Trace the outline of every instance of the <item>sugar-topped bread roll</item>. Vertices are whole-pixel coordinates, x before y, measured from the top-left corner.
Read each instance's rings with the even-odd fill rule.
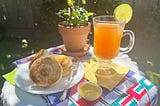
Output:
[[[30,76],[32,80],[37,86],[44,87],[48,87],[54,84],[59,81],[62,77],[63,71],[61,66],[54,58],[54,56],[47,52],[43,50],[41,50],[41,51],[37,53],[35,57],[32,61],[29,66],[30,72]]]
[[[70,74],[72,65],[72,61],[68,56],[64,55],[56,55],[55,58],[62,67],[63,69],[63,75],[62,76],[64,77]]]
[[[37,59],[43,56],[43,57],[46,56],[53,55],[53,54],[43,49],[39,50],[41,51],[38,51],[32,60],[29,65],[29,69],[30,68],[33,62]]]

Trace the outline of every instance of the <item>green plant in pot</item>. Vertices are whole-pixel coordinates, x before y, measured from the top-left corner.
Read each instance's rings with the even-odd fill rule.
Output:
[[[90,32],[91,23],[89,22],[88,21],[90,16],[94,15],[93,14],[92,12],[88,12],[85,8],[80,6],[81,5],[85,4],[87,2],[84,0],[68,0],[67,3],[67,8],[60,10],[59,10],[58,14],[57,12],[58,16],[62,19],[62,21],[58,23],[58,30],[62,37],[66,50],[70,52],[79,52],[83,51],[84,47],[86,44],[89,32]]]

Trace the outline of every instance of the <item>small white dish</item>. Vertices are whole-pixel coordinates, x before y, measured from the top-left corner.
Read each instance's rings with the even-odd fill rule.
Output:
[[[101,97],[102,93],[102,89],[98,84],[91,82],[83,82],[79,84],[77,90],[78,88],[78,92],[80,96],[86,100],[91,101],[93,101]]]

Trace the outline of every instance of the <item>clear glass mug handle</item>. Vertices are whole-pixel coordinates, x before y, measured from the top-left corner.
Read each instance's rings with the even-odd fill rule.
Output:
[[[120,52],[123,53],[129,53],[132,49],[134,45],[135,41],[135,37],[133,32],[130,30],[124,30],[123,35],[122,37],[127,36],[129,36],[129,41],[130,39],[128,46],[124,48],[120,47]]]

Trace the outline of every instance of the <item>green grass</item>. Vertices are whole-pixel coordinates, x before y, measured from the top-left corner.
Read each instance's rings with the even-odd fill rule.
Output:
[[[150,81],[154,83],[158,88],[160,91],[160,73],[155,72],[151,71],[146,71],[146,73],[145,71],[146,75]]]
[[[2,75],[9,72],[15,68],[16,66],[13,64],[11,63],[17,59],[24,57],[26,55],[32,54],[30,53],[32,52],[28,52],[26,48],[22,48],[22,44],[23,45],[20,41],[16,41],[4,40],[6,41],[1,41],[0,44],[0,76],[1,74],[0,81],[1,86],[0,84],[1,88],[2,87],[4,80],[2,77]]]

